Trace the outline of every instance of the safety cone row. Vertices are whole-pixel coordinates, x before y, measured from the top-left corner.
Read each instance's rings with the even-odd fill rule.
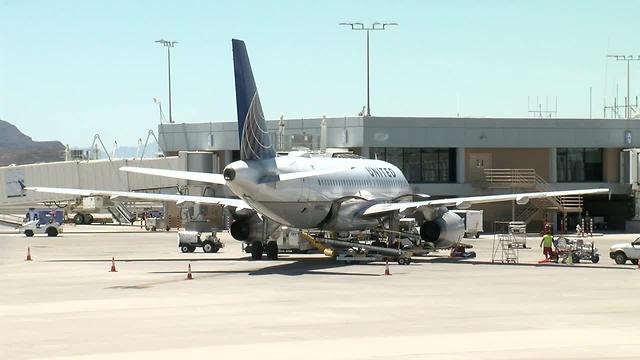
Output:
[[[185,279],[186,280],[193,280],[193,278],[191,268],[191,264],[188,265],[188,270],[187,275]]]
[[[111,267],[109,272],[117,272],[117,270],[115,264],[115,259],[116,258],[112,257]]]
[[[391,275],[390,271],[389,266],[388,260],[385,260],[385,270],[384,275]]]
[[[32,261],[31,253],[30,251],[30,247],[28,247],[27,254],[27,255],[25,259],[25,261]]]

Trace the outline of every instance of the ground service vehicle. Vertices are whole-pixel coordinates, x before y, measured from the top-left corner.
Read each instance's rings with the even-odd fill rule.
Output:
[[[193,231],[182,231],[178,233],[179,243],[179,247],[183,253],[189,253],[194,252],[197,247],[201,247],[205,253],[215,253],[225,246],[218,238],[216,232],[214,231],[209,234]]]
[[[633,265],[637,265],[640,257],[640,236],[633,241],[634,242],[628,243],[624,243],[616,244],[610,247],[610,257],[618,264],[625,264],[629,259]]]
[[[50,237],[55,237],[62,232],[62,228],[57,222],[53,221],[49,223],[45,224],[40,224],[37,219],[26,223],[21,226],[19,231],[24,234],[28,237],[32,237],[36,234],[45,234]]]

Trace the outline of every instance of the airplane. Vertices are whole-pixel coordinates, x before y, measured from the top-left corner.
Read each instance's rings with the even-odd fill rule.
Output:
[[[465,231],[462,218],[447,208],[468,209],[471,205],[507,201],[523,205],[531,199],[572,195],[602,194],[610,192],[607,188],[561,191],[536,192],[437,199],[430,199],[428,195],[414,194],[402,171],[393,164],[378,159],[317,157],[305,152],[278,157],[269,135],[246,47],[244,41],[232,39],[238,129],[241,159],[226,166],[221,174],[132,167],[121,167],[122,171],[226,185],[240,199],[130,192],[39,187],[27,187],[33,191],[70,194],[85,196],[109,196],[113,199],[124,198],[220,205],[230,209],[234,221],[229,228],[232,237],[249,245],[252,260],[260,260],[265,251],[268,259],[277,259],[278,249],[276,241],[266,241],[264,234],[278,226],[285,226],[329,232],[363,231],[383,228],[391,242],[399,232],[399,219],[406,217],[415,218],[420,238],[434,249],[450,248],[460,242]],[[332,247],[350,247],[353,243],[318,237],[317,240]],[[365,248],[380,250],[380,246],[360,245]]]

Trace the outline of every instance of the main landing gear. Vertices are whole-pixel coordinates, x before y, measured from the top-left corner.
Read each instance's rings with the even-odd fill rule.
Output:
[[[276,241],[270,241],[263,245],[262,241],[256,240],[251,243],[245,250],[246,252],[251,253],[252,260],[261,260],[265,252],[268,260],[278,260],[278,246]]]

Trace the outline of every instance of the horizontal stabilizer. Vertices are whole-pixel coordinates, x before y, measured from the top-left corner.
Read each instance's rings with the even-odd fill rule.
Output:
[[[341,168],[322,170],[315,170],[299,172],[288,173],[280,174],[279,177],[280,181],[284,181],[303,178],[318,176],[326,175],[351,170],[354,168],[352,167],[348,168]]]
[[[220,184],[224,185],[226,182],[222,174],[216,174],[196,172],[171,170],[151,168],[130,167],[126,166],[119,169],[128,172],[165,177],[189,180],[197,181],[215,184]]]
[[[261,183],[269,183],[287,181],[318,176],[327,175],[347,171],[354,169],[351,167],[349,168],[341,168],[321,170],[315,170],[296,172],[284,173],[274,176],[268,176],[261,180]]]

